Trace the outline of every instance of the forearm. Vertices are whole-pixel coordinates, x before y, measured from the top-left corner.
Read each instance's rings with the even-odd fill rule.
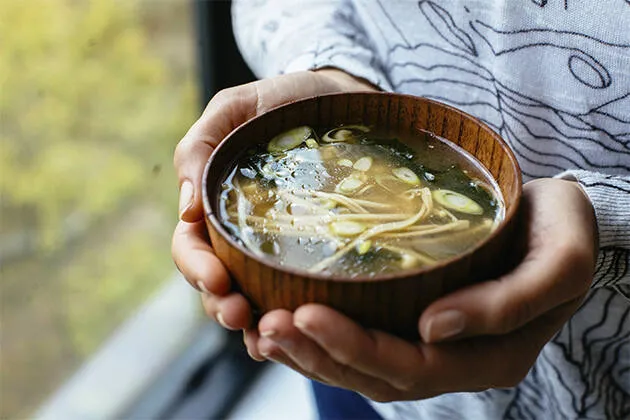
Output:
[[[237,0],[232,9],[235,35],[241,52],[258,77],[267,77],[304,70],[339,69],[354,77],[361,83],[384,90],[392,90],[384,73],[380,70],[379,57],[371,46],[351,3],[346,0],[306,0],[300,1],[278,0],[270,0],[261,5],[245,0]]]

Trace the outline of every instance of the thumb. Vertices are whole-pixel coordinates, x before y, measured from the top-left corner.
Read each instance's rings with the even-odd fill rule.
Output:
[[[592,210],[579,189],[566,181],[552,180],[538,180],[525,184],[522,207],[527,251],[525,257],[515,269],[495,280],[483,282],[448,295],[429,306],[421,316],[419,327],[424,340],[429,342],[479,335],[497,335],[511,332],[547,312],[567,302],[582,299],[590,285],[594,267]]]
[[[176,147],[174,157],[174,164],[179,180],[179,216],[181,220],[191,223],[201,220],[203,216],[202,191],[202,179],[205,166],[212,152],[229,132],[255,115],[257,100],[257,91],[253,83],[221,91],[213,97],[201,116],[192,126]]]
[[[174,162],[179,177],[180,193],[179,207],[181,219],[186,222],[196,222],[203,217],[201,186],[204,167],[213,150],[228,133],[238,126],[259,114],[279,105],[295,100],[321,94],[351,90],[368,90],[374,88],[338,70],[323,70],[319,73],[309,72],[300,72],[283,75],[223,90],[213,97],[203,114],[191,128],[176,148]]]
[[[198,136],[195,141],[186,141],[182,140],[178,146],[175,153],[175,166],[178,173],[179,181],[179,218],[184,221],[189,223],[193,223],[202,219],[203,215],[202,192],[201,187],[204,167],[214,148],[214,146],[209,142],[200,141]]]
[[[422,337],[427,342],[434,342],[448,339],[482,335],[493,335],[506,334],[519,328],[534,319],[562,304],[575,299],[584,292],[574,281],[588,275],[588,269],[570,248],[557,248],[529,254],[515,270],[495,280],[483,282],[458,291],[435,302],[420,317],[419,326]]]

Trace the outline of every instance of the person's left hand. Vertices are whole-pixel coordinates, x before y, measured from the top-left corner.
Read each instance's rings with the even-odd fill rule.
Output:
[[[552,179],[542,179],[525,184],[522,204],[527,227],[527,252],[520,264],[511,272],[495,280],[479,283],[446,296],[429,306],[418,321],[423,343],[411,343],[380,331],[366,330],[338,312],[321,305],[311,304],[300,307],[293,313],[282,310],[271,311],[262,318],[257,331],[248,331],[244,337],[250,353],[255,358],[263,357],[282,363],[311,378],[331,385],[356,391],[375,401],[418,400],[449,392],[478,391],[490,388],[515,386],[526,376],[542,348],[575,312],[589,288],[594,270],[597,247],[597,235],[592,207],[588,199],[575,182]]]

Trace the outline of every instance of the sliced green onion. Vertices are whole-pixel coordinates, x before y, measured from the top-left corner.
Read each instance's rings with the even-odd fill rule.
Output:
[[[363,181],[357,178],[353,177],[348,177],[343,180],[338,184],[336,188],[336,192],[351,193],[359,189],[363,185]]]
[[[479,215],[483,214],[483,208],[477,203],[465,195],[449,190],[441,189],[433,191],[432,195],[435,201],[444,207],[463,213],[475,215]]]
[[[339,221],[330,223],[330,229],[332,233],[338,236],[347,237],[351,237],[356,236],[360,234],[365,231],[367,227],[363,224],[358,222],[350,221]]]
[[[322,141],[329,143],[342,142],[352,138],[352,132],[348,130],[334,129],[328,132],[322,137]]]
[[[272,163],[266,163],[261,169],[261,174],[266,178],[274,178],[275,176],[275,172],[272,167]]]
[[[353,168],[357,170],[362,171],[364,172],[369,170],[372,165],[373,160],[372,158],[368,156],[369,157],[363,157],[359,159],[354,163]]]
[[[349,126],[344,126],[328,131],[322,138],[323,141],[329,143],[341,142],[349,140],[358,136],[357,132],[364,133],[369,131],[368,127],[360,125],[347,125]]]
[[[313,132],[311,128],[307,126],[302,126],[287,131],[276,136],[269,143],[267,149],[270,153],[277,153],[293,149],[301,144],[311,136]]]
[[[372,245],[372,241],[368,240],[363,240],[365,241],[360,241],[356,246],[356,250],[359,255],[363,255],[367,253],[370,249]]]
[[[337,164],[341,166],[347,167],[351,167],[353,166],[353,162],[351,160],[347,159],[341,159],[337,161]]]
[[[420,180],[416,174],[410,169],[406,167],[400,167],[392,170],[392,172],[397,178],[406,183],[412,185],[420,185]]]

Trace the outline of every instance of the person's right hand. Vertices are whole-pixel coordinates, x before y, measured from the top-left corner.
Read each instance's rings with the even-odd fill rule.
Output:
[[[315,72],[303,72],[284,75],[223,90],[213,97],[199,119],[194,123],[175,150],[174,163],[179,179],[179,220],[172,239],[172,255],[176,265],[189,283],[202,293],[202,303],[207,314],[228,329],[247,329],[251,327],[252,319],[250,306],[242,295],[232,292],[228,272],[212,251],[204,222],[201,185],[204,167],[213,150],[233,129],[252,118],[272,108],[291,101],[322,94],[348,91],[375,90],[374,87],[339,70],[325,69]]]

